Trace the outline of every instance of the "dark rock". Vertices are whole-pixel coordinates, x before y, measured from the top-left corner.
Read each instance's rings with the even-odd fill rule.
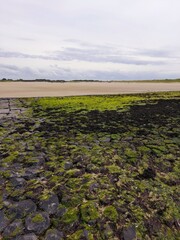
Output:
[[[180,231],[180,221],[179,220],[175,220],[174,223],[175,226],[178,231]]]
[[[54,229],[51,229],[47,230],[45,237],[45,240],[59,240],[63,239],[63,233],[58,231],[59,230]]]
[[[109,172],[109,170],[105,167],[104,166],[99,168],[100,172],[100,173],[104,174],[108,174]]]
[[[88,164],[86,167],[86,171],[89,173],[98,173],[99,171],[99,169],[96,165],[92,164]]]
[[[126,138],[122,140],[127,141],[129,142],[133,140],[133,137],[132,136],[128,136],[130,137],[126,137]]]
[[[60,207],[60,209],[59,207],[55,215],[58,217],[62,217],[66,212],[68,210],[64,207]]]
[[[145,221],[145,226],[150,236],[156,235],[160,232],[158,231],[161,231],[162,224],[158,218],[153,217]]]
[[[141,178],[146,179],[154,179],[156,176],[156,174],[155,170],[149,167],[148,168],[144,170],[143,174],[140,175]]]
[[[112,240],[113,235],[114,237],[113,230],[108,222],[104,227],[103,233],[105,238],[106,239],[110,239],[111,238]]]
[[[4,179],[0,177],[0,184],[2,187],[5,183],[5,179]],[[1,170],[0,169],[0,171],[1,171]]]
[[[24,226],[23,225],[22,221],[20,220],[15,220],[15,221],[10,224],[10,225],[6,227],[2,235],[4,237],[15,237],[23,233]]]
[[[3,229],[7,226],[9,222],[7,218],[5,216],[3,211],[1,209],[0,211],[0,232],[4,230]]]
[[[92,183],[89,187],[90,192],[96,192],[96,190],[98,190],[100,186],[99,185],[98,183]]]
[[[76,164],[83,161],[83,160],[82,156],[79,156],[73,159],[73,164]]]
[[[131,226],[123,230],[123,240],[135,240],[136,238],[136,231],[134,226]]]
[[[36,211],[37,206],[36,205],[32,200],[25,200],[18,202],[12,205],[12,206],[8,211],[9,216],[10,216],[17,219],[17,218],[21,218],[26,216],[31,213]]]
[[[26,180],[23,178],[13,178],[12,177],[11,182],[14,187],[22,187],[26,184]]]
[[[73,163],[69,162],[66,162],[64,165],[64,169],[67,170],[71,169],[73,167]]]
[[[20,236],[15,239],[17,240],[37,240],[38,239],[36,235],[34,233],[30,233],[25,235],[20,235]]]
[[[38,168],[34,167],[29,167],[29,169],[28,167],[22,175],[22,178],[23,176],[26,180],[30,180],[38,176],[38,175],[40,171]]]
[[[61,186],[58,186],[56,189],[57,196],[60,201],[61,201],[62,197],[62,190]]]
[[[41,150],[41,143],[39,142],[37,142],[34,146],[36,150]]]
[[[59,205],[59,200],[57,196],[58,195],[53,195],[51,196],[47,199],[46,200],[42,200],[40,203],[40,208],[49,213],[49,214],[53,214],[56,213]]]
[[[41,153],[37,158],[38,160],[36,165],[41,166],[45,163],[46,156],[45,153]]]
[[[111,138],[109,137],[107,137],[103,139],[102,142],[106,142],[104,143],[109,142],[111,141]]]
[[[89,234],[88,230],[84,229],[83,231],[82,238],[83,236],[85,240],[88,240],[89,238]]]
[[[25,221],[25,225],[27,230],[32,231],[38,234],[42,234],[50,225],[50,223],[49,214],[45,212],[36,212],[26,217]]]
[[[7,199],[3,201],[4,208],[5,207],[10,207],[12,205],[12,201],[11,200],[7,200]]]

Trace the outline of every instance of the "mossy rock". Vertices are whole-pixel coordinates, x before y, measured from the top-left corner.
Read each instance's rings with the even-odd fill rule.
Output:
[[[113,201],[114,197],[114,193],[113,195],[112,191],[106,190],[107,189],[103,190],[100,190],[98,194],[98,198],[101,204],[105,204],[105,205],[109,204]]]
[[[83,200],[84,196],[84,193],[83,195],[78,193],[74,194],[67,200],[66,196],[65,198],[63,197],[61,201],[62,202],[64,206],[69,207],[75,207],[81,204]]]
[[[93,234],[91,233],[87,230],[79,230],[77,231],[70,236],[66,238],[68,239],[66,240],[79,240],[83,239],[94,240]]]
[[[73,179],[75,178],[71,178],[67,180],[69,181],[66,182],[66,186],[70,188],[71,189],[77,190],[77,189],[81,187],[82,183],[82,179],[81,178],[77,178]]]
[[[72,178],[74,178],[80,175],[80,170],[78,169],[71,169],[67,171],[66,172],[66,176]]]
[[[79,219],[78,213],[79,213],[77,208],[70,208],[66,211],[68,212],[65,212],[62,218],[62,222],[66,224],[71,224],[77,222]]]
[[[44,219],[42,215],[41,214],[37,214],[33,217],[31,218],[33,219],[31,219],[33,223],[40,223],[44,221]]]
[[[90,223],[96,221],[100,216],[97,208],[94,202],[89,202],[82,204],[80,208],[80,212],[82,221],[87,222],[85,223]]]
[[[114,222],[117,221],[118,217],[118,214],[116,208],[113,206],[107,206],[104,210],[104,212],[103,213],[106,218]]]
[[[115,165],[111,165],[106,167],[108,169],[111,174],[120,174],[121,172],[121,168],[119,166]]]
[[[108,223],[104,226],[103,227],[103,231],[101,231],[102,239],[107,239],[114,240],[115,239],[114,234],[114,232],[110,224]]]
[[[23,234],[23,229],[24,227],[22,221],[23,220],[15,220],[15,221],[11,223],[11,224],[7,226],[3,232],[2,236],[5,237],[2,239],[11,239],[11,237],[15,237],[21,234],[22,232]]]
[[[124,154],[128,157],[126,158],[131,158],[129,159],[133,158],[137,158],[138,155],[136,151],[131,149],[132,148],[126,148],[124,152]]]
[[[26,217],[25,222],[26,228],[28,231],[32,231],[38,234],[42,234],[45,230],[49,228],[50,224],[50,221],[48,213],[44,212],[35,212],[31,214]]]

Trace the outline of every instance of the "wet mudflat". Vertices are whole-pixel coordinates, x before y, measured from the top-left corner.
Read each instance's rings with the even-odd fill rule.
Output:
[[[23,110],[16,114],[10,113],[0,118],[0,235],[2,239],[108,239],[178,239],[179,228],[179,199],[180,125],[180,94],[176,93],[166,98],[161,95],[151,99],[150,95],[122,96],[111,97],[103,96],[99,98],[89,97],[81,98],[57,99],[12,99],[0,100],[1,109],[7,109],[6,106],[13,104],[14,108]],[[118,102],[124,103],[118,106]]]

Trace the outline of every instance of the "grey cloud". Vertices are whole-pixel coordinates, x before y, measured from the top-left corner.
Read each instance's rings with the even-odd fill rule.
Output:
[[[147,49],[149,50],[145,49],[147,50],[138,50],[138,52],[142,55],[148,56],[151,57],[159,57],[172,58],[173,56],[172,51],[166,50],[161,50]]]
[[[123,64],[144,65],[149,65],[147,64],[154,65],[159,65],[164,64],[164,61],[156,60],[138,60],[136,55],[129,54],[124,53],[120,50],[111,48],[105,48],[107,47],[101,48],[84,48],[86,49],[78,48],[74,48],[70,47],[72,48],[67,48],[63,51],[57,51],[52,54],[52,58],[59,60],[69,61],[76,60],[82,61],[97,62],[103,62],[118,63]]]
[[[28,54],[24,54],[19,52],[12,52],[6,51],[8,52],[2,51],[0,51],[0,57],[3,58],[13,58],[11,57],[20,58],[27,58],[28,56]]]
[[[34,79],[36,77],[37,73],[37,71],[35,71],[28,67],[25,67],[21,68],[14,65],[12,65],[0,64],[0,79],[4,78],[15,79],[21,79],[19,78],[28,79]]]
[[[106,53],[115,53],[121,55],[136,56],[156,57],[169,58],[174,57],[179,58],[177,50],[176,51],[171,49],[158,49],[148,48],[150,49],[144,48],[146,49],[140,48],[129,48],[129,50],[125,50],[126,47],[124,46],[113,45],[113,44],[102,45],[90,43],[76,39],[67,39],[63,41],[66,42],[68,42],[78,46],[81,47],[85,47],[85,48],[90,50],[94,49],[95,51],[100,50]]]
[[[60,68],[55,66],[51,66],[50,70],[49,70],[42,68],[33,69],[29,67],[19,67],[15,65],[1,64],[0,65],[0,79],[4,78],[11,79],[23,79],[27,80],[36,79],[42,79],[42,78],[46,79],[63,80],[61,79],[68,80],[73,79],[73,77],[78,76],[74,73],[77,71],[72,71],[71,69],[67,68]]]
[[[155,79],[176,78],[179,76],[177,74],[161,73],[156,72],[152,71],[131,72],[111,71],[95,70],[81,71],[73,70],[66,68],[58,68],[53,70],[51,73],[45,73],[45,76],[49,76],[47,77],[43,77],[46,78],[58,80],[105,80],[103,81],[110,80],[143,80],[150,79],[148,80]]]
[[[17,66],[13,65],[8,65],[0,64],[0,69],[3,70],[14,71],[18,71],[19,69]]]
[[[37,55],[29,54],[18,52],[2,51],[0,49],[0,58],[24,58],[39,59],[43,59],[50,60],[55,58],[49,57],[51,56]]]
[[[179,58],[178,54],[171,51],[167,49],[162,49],[158,50],[154,49],[140,49],[136,48],[128,49],[115,45],[101,45],[85,42],[75,39],[67,39],[66,42],[71,43],[77,47],[67,47],[62,50],[58,50],[53,52],[48,52],[43,55],[39,55],[16,52],[4,51],[0,50],[0,57],[9,58],[21,58],[42,59],[46,60],[67,61],[71,61],[75,60],[80,61],[103,63],[105,62],[110,63],[124,64],[133,65],[162,65],[167,63],[167,59]],[[150,59],[145,59],[146,56]]]
[[[68,68],[62,68],[55,65],[51,66],[49,70],[41,68],[42,69],[34,69],[27,67],[21,68],[14,65],[6,65],[0,64],[0,79],[3,78],[19,79],[21,78],[26,80],[37,79],[46,78],[44,79],[61,80],[115,80],[136,80],[153,79],[174,78],[178,78],[177,74],[163,73],[163,74],[152,71],[132,72],[111,71],[93,70],[84,71],[76,70]]]

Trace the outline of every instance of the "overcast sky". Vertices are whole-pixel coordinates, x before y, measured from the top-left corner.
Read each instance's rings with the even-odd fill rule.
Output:
[[[180,0],[50,0],[0,0],[0,78],[25,79],[34,79],[38,78],[55,79],[92,79],[109,80],[146,79],[169,78],[180,78]]]

